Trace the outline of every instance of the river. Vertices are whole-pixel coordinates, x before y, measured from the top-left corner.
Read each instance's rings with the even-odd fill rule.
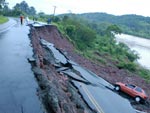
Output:
[[[139,55],[140,59],[138,59],[139,64],[146,68],[150,69],[150,59],[149,61],[150,55],[150,41],[149,39],[145,39],[143,38],[130,35],[124,34],[120,34],[122,35],[115,35],[117,41],[122,42],[128,45],[129,48],[130,46],[131,50],[135,50]]]

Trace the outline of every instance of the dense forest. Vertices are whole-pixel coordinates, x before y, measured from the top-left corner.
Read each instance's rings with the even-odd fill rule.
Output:
[[[81,14],[77,16],[85,18],[88,20],[93,23],[96,23],[103,26],[103,25],[107,26],[111,24],[117,24],[115,25],[119,26],[123,33],[129,34],[142,37],[146,38],[150,38],[150,17],[145,17],[137,15],[127,15],[117,16],[109,14],[103,13],[84,13],[86,14]]]

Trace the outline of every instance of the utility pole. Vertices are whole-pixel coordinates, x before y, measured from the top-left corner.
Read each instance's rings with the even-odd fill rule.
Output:
[[[56,6],[54,6],[54,10],[53,17],[55,16]]]
[[[52,20],[54,21],[55,12],[56,10],[56,6],[52,6],[54,7],[53,17],[52,15]]]

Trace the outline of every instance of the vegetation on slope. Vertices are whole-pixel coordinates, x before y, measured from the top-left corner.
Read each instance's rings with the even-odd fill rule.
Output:
[[[98,24],[86,21],[80,18],[79,18],[75,15],[70,15],[66,16],[60,16],[61,20],[60,18],[57,24],[58,27],[75,46],[80,54],[81,54],[90,59],[97,62],[97,61],[104,65],[107,65],[116,66],[121,69],[126,69],[139,75],[148,80],[150,80],[150,71],[147,70],[140,67],[135,63],[138,58],[139,58],[137,54],[133,51],[130,50],[125,44],[116,42],[114,36],[112,32],[119,33],[121,33],[122,32],[120,28],[116,25],[112,24],[107,25],[103,24]],[[104,27],[101,29],[102,25]]]

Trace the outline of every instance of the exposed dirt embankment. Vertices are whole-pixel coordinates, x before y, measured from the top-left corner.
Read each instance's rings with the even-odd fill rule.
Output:
[[[41,45],[40,40],[42,38],[47,40],[51,42],[51,40],[55,41],[57,41],[52,39],[58,38],[58,41],[54,43],[56,43],[61,46],[61,42],[63,39],[60,35],[56,28],[53,26],[50,27],[37,28],[33,28],[32,26],[30,36],[34,52],[34,56],[35,60],[31,61],[32,67],[34,73],[37,80],[39,84],[39,88],[38,93],[39,96],[43,102],[48,113],[95,113],[94,111],[90,109],[88,105],[85,103],[80,94],[79,94],[77,89],[73,86],[68,77],[63,75],[63,74],[56,71],[56,68],[52,63],[54,60],[47,50]],[[69,45],[70,44],[64,46],[67,48],[70,48]],[[66,41],[67,42],[65,39],[64,42]]]
[[[69,81],[69,79],[65,76],[60,75],[57,71],[56,73],[55,67],[48,62],[47,61],[50,57],[50,56],[46,51],[41,45],[40,43],[40,39],[42,38],[49,42],[54,43],[55,47],[62,51],[68,58],[76,62],[82,66],[90,70],[103,78],[111,83],[116,83],[114,82],[120,81],[125,83],[129,83],[137,85],[141,87],[150,95],[150,83],[148,83],[138,76],[130,73],[128,71],[121,69],[116,68],[118,67],[113,66],[109,66],[101,65],[99,62],[95,63],[83,57],[83,56],[76,53],[72,44],[65,38],[60,33],[55,26],[45,26],[43,27],[35,27],[37,28],[32,27],[30,36],[34,50],[34,52],[36,60],[35,67],[34,65],[33,69],[36,75],[38,81],[42,81],[39,79],[43,79],[41,80],[44,81],[39,83],[42,90],[41,91],[42,95],[48,95],[46,96],[42,96],[43,100],[49,100],[49,102],[45,101],[45,102],[50,113],[83,113],[92,112],[81,98],[77,91],[72,85]],[[135,107],[143,110],[143,105],[137,105]],[[48,89],[51,93],[45,93]],[[41,78],[41,75],[44,75],[44,78]],[[42,83],[47,83],[46,85]],[[145,108],[144,108],[145,109],[149,110]]]

